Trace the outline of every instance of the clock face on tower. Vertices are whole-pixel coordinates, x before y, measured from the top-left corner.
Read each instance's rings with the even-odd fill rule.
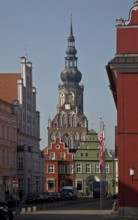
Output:
[[[65,104],[65,108],[66,110],[70,110],[70,104]]]

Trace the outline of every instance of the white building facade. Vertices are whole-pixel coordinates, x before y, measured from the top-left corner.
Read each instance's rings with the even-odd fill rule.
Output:
[[[14,112],[17,116],[18,121],[17,128],[17,162],[18,174],[19,188],[18,190],[26,194],[33,192],[38,193],[43,190],[43,179],[44,173],[43,154],[40,148],[40,113],[36,109],[36,89],[33,85],[32,78],[32,63],[27,61],[26,57],[21,57],[21,77],[17,81],[17,88],[18,96],[17,100],[13,100]]]

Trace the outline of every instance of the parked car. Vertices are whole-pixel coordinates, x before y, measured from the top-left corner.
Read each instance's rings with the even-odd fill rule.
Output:
[[[62,188],[62,192],[68,192],[70,195],[72,200],[73,199],[77,199],[77,188],[73,186],[65,186]]]
[[[30,203],[31,204],[35,204],[40,202],[40,199],[38,195],[34,193],[31,193],[27,195],[25,201],[28,205]]]
[[[73,197],[69,194],[71,193],[65,192],[62,191],[60,194],[60,200],[71,200],[72,198]]]
[[[59,201],[60,199],[60,193],[56,192],[50,192],[50,200],[53,201]]]
[[[5,206],[7,206],[7,203],[1,199],[0,200],[0,207]]]
[[[39,196],[40,202],[46,202],[50,201],[50,193],[48,192],[41,192]]]
[[[8,207],[11,207],[16,206],[16,199],[17,198],[13,197],[14,196],[10,194],[6,194],[5,197],[5,201]],[[18,202],[19,202],[19,201],[18,200]]]
[[[14,218],[14,216],[12,210],[11,210],[6,206],[1,206],[0,209],[0,220],[13,220]]]

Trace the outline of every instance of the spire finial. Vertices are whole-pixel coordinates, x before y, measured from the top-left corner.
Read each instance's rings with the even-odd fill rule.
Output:
[[[72,9],[71,11],[71,19],[70,23],[71,21],[70,26],[70,35],[73,36],[73,32],[72,21]]]
[[[27,51],[27,45],[25,45],[25,53],[26,59],[28,54]]]

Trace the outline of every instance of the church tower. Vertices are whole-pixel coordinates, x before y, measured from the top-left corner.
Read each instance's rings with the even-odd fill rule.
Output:
[[[76,55],[77,51],[75,47],[75,39],[73,34],[72,17],[71,19],[70,30],[70,34],[68,38],[68,45],[66,50],[65,65],[64,70],[62,71],[60,76],[63,83],[62,85],[59,85],[59,100],[57,109],[57,113],[53,120],[52,121],[49,117],[48,124],[48,146],[50,147],[53,142],[55,141],[56,137],[60,137],[62,142],[64,142],[66,147],[67,147],[71,150],[72,149],[78,149],[81,144],[85,139],[86,133],[87,135],[88,125],[88,121],[86,117],[83,112],[83,96],[84,86],[79,84],[82,78],[82,75],[77,66],[77,61],[78,59]]]

